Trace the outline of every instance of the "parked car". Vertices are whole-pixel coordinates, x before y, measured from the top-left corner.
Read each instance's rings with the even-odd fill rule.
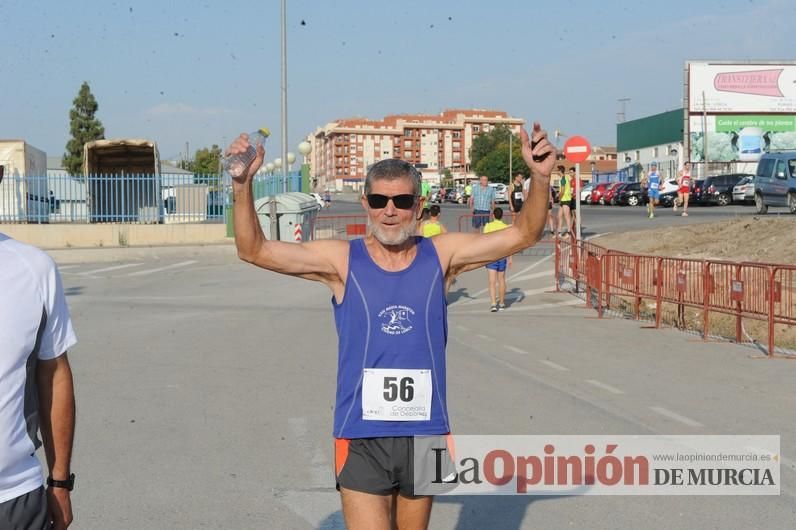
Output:
[[[673,192],[676,194],[679,188],[679,186],[676,179],[670,179],[662,182],[659,189],[661,195],[666,194]]]
[[[700,185],[698,190],[695,186],[693,197],[695,203],[708,204],[716,204],[722,206],[729,205],[732,201],[733,189],[743,178],[750,176],[746,174],[724,174],[726,175],[709,176],[701,181],[697,181]]]
[[[508,203],[508,189],[506,184],[500,183],[490,183],[489,186],[495,188],[495,203]]]
[[[623,205],[636,206],[643,203],[644,201],[645,190],[642,190],[640,183],[636,182],[627,183],[620,189],[614,193],[612,204]]]
[[[678,193],[675,189],[675,191],[670,191],[666,193],[661,193],[659,196],[659,206],[668,208],[673,206],[674,202],[678,198]],[[645,199],[645,204],[647,202]]]
[[[704,183],[704,179],[700,179],[696,180],[693,180],[689,196],[689,204],[691,205],[702,204],[702,197],[705,187]]]
[[[447,191],[445,201],[453,203],[464,204],[468,197],[464,194],[464,190],[460,188],[456,188]]]
[[[208,192],[207,199],[207,215],[210,217],[216,217],[223,216],[225,206],[227,202],[227,195],[220,191],[214,190]],[[174,212],[176,209],[175,198],[172,196],[167,198],[165,208],[165,212]]]
[[[593,187],[592,191],[590,195],[590,204],[601,204],[601,200],[603,195],[611,183],[599,183]]]
[[[612,204],[613,198],[616,192],[622,188],[626,184],[623,182],[615,182],[608,188],[600,199],[600,204],[608,205]]]
[[[768,153],[764,154],[760,159],[754,181],[754,194],[756,209],[759,214],[765,214],[770,206],[787,206],[791,213],[796,213],[796,151],[786,151],[788,152]]]
[[[593,184],[589,183],[584,186],[581,190],[580,195],[580,202],[583,204],[589,203],[592,189],[593,189]]]
[[[746,176],[733,188],[733,202],[739,203],[754,202],[754,176]]]
[[[430,189],[429,204],[437,202],[439,202],[439,196],[440,186],[435,184],[434,184],[429,187],[431,188]]]
[[[315,192],[309,194],[315,199],[315,200],[319,205],[321,209],[325,207],[325,202],[322,196],[318,193],[313,193]]]

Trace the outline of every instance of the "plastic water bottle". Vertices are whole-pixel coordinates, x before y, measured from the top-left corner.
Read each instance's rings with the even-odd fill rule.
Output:
[[[264,144],[266,139],[270,136],[270,132],[268,128],[261,128],[249,134],[249,146],[245,152],[225,158],[224,163],[224,168],[231,177],[236,178],[241,177],[248,166],[256,157],[256,150],[257,146]]]

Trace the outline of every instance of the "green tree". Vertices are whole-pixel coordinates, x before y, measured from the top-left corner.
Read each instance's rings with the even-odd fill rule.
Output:
[[[444,168],[441,173],[441,185],[446,188],[453,187],[454,184],[452,171],[448,168]]]
[[[193,161],[189,162],[187,169],[196,174],[195,181],[203,183],[218,180],[220,161],[222,152],[218,145],[213,144],[211,148],[203,148],[197,150]]]
[[[70,175],[77,175],[82,172],[83,160],[83,150],[85,143],[95,140],[104,139],[105,132],[102,123],[94,117],[98,109],[97,101],[93,95],[87,82],[83,82],[78,94],[73,101],[73,107],[70,111],[70,128],[71,138],[66,145],[66,152],[62,159],[63,165]]]
[[[512,174],[521,173],[526,176],[530,174],[529,169],[522,158],[520,139],[518,135],[512,135],[508,126],[498,125],[486,133],[479,135],[474,139],[470,152],[471,166],[477,175],[487,175],[491,181],[507,183],[511,178],[509,174],[509,145],[511,142],[512,160]]]

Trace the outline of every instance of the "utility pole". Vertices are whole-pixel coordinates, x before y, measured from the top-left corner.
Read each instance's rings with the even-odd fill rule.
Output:
[[[281,117],[282,121],[281,128],[281,145],[282,161],[283,191],[287,193],[288,189],[287,169],[288,167],[287,154],[288,136],[287,113],[287,49],[286,6],[286,0],[282,0],[281,3]]]
[[[617,114],[617,123],[622,123],[626,121],[626,113],[627,103],[631,101],[631,98],[621,98],[617,100],[621,106],[621,110]]]

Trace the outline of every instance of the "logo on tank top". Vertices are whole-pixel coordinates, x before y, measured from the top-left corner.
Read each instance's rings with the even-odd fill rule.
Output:
[[[391,335],[399,335],[407,333],[413,329],[411,320],[415,314],[414,310],[406,306],[400,305],[391,305],[381,311],[378,315],[382,322],[381,328],[384,333]]]

